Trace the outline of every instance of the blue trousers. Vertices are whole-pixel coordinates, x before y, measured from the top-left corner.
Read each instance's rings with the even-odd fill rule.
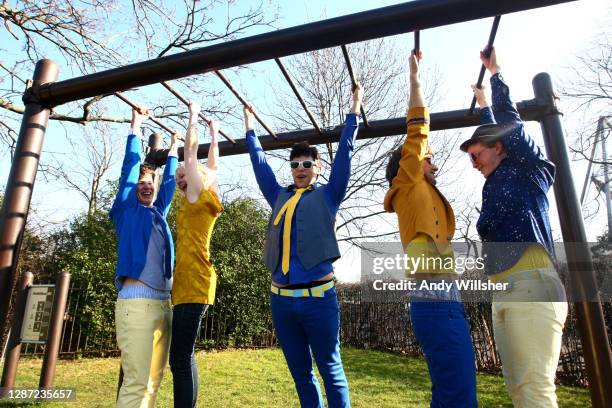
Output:
[[[454,301],[416,301],[410,303],[410,315],[415,335],[424,352],[426,359],[432,384],[432,398],[430,408],[445,408],[449,407],[464,408],[477,407],[476,386],[476,369],[474,352],[470,334],[470,329],[462,303]]]
[[[348,384],[345,375],[340,354],[339,323],[339,309],[335,289],[326,290],[324,297],[288,297],[271,293],[272,316],[276,334],[295,384],[302,408],[325,408],[319,385],[314,373],[311,352],[315,359],[320,374],[323,379],[329,408],[346,408],[350,407]]]
[[[173,310],[172,333],[169,362],[173,376],[174,408],[196,407],[198,392],[198,374],[197,367],[194,356],[194,346],[200,330],[201,320],[209,305],[205,304],[191,303],[175,305]]]

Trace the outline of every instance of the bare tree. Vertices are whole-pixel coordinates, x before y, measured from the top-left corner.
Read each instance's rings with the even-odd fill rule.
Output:
[[[589,160],[596,164],[605,164],[601,158],[590,159],[590,153],[596,139],[597,125],[600,117],[604,117],[604,124],[607,129],[612,121],[612,44],[607,36],[603,40],[599,41],[591,51],[584,56],[578,57],[579,63],[572,69],[574,78],[563,90],[564,95],[570,98],[576,105],[575,109],[583,111],[588,114],[588,123],[576,132],[576,139],[571,149],[575,156],[582,160]],[[607,142],[607,132],[604,132],[603,138],[600,142]],[[610,160],[605,160],[610,164]]]
[[[577,102],[578,108],[585,108],[590,109],[594,117],[604,116],[609,118],[611,114],[612,100],[612,52],[611,33],[602,33],[591,49],[583,55],[577,57],[578,61],[577,65],[572,67],[573,78],[564,88],[564,95],[572,99]]]
[[[591,47],[581,55],[577,56],[577,61],[571,68],[571,74],[562,89],[563,95],[567,97],[573,108],[571,112],[573,117],[581,117],[581,125],[572,131],[574,137],[570,149],[574,156],[575,160],[591,162],[596,175],[603,165],[612,165],[612,161],[609,156],[605,158],[601,156],[601,143],[609,144],[609,136],[612,123],[612,32],[608,29],[598,35]],[[600,204],[602,193],[594,197],[586,197],[583,206],[583,210],[586,219],[595,217],[601,208],[606,208]],[[597,191],[602,191],[595,182],[596,178],[590,178],[589,183],[594,183]]]
[[[99,195],[104,186],[103,182],[108,171],[114,163],[116,148],[113,144],[110,135],[112,134],[104,123],[98,123],[91,127],[87,127],[79,137],[68,139],[72,149],[67,153],[59,155],[54,155],[55,163],[49,167],[48,172],[66,186],[79,194],[87,203],[87,212],[90,217],[99,209],[98,204]],[[68,168],[64,163],[70,161],[68,157],[80,157],[84,158]]]
[[[382,204],[388,185],[385,175],[389,154],[403,142],[403,135],[357,141],[352,162],[352,172],[346,196],[341,206],[336,227],[339,240],[359,246],[360,241],[366,239],[396,239],[398,235],[395,217],[386,216]],[[348,51],[358,79],[364,86],[364,103],[367,119],[372,120],[404,116],[408,98],[407,75],[407,56],[402,54],[391,39],[384,39],[349,45]],[[307,105],[321,129],[342,123],[351,97],[350,80],[341,48],[330,48],[299,55],[287,60],[289,70]],[[313,126],[288,86],[283,92],[275,86],[277,97],[275,118],[283,130],[303,129]],[[445,163],[457,141],[439,134],[431,139],[439,149],[437,160],[443,168],[450,168],[450,163]],[[429,104],[435,102],[436,90],[439,83],[435,70],[425,68],[424,83]],[[334,155],[334,145],[328,144],[322,150],[321,158],[325,168],[330,168]],[[284,159],[287,153],[279,152],[272,155]],[[321,179],[327,182],[324,171]]]
[[[69,0],[49,1],[19,0],[11,2],[0,0],[0,16],[4,23],[0,29],[3,38],[10,36],[18,46],[7,49],[0,57],[0,147],[0,155],[12,155],[22,114],[25,109],[20,99],[36,60],[47,56],[57,61],[61,68],[62,76],[70,71],[79,75],[111,68],[144,58],[153,58],[233,39],[256,26],[270,26],[276,15],[262,4],[235,15],[230,7],[232,0],[222,1],[213,0],[199,1],[183,0],[179,2],[163,0]],[[116,148],[122,144],[110,136],[118,132],[111,125],[115,123],[129,123],[129,108],[108,95],[101,95],[90,99],[66,104],[53,110],[50,120],[62,122],[70,150],[51,154],[46,151],[41,162],[42,177],[58,179],[85,199],[90,213],[96,209],[97,194],[112,163]],[[185,122],[186,108],[159,85],[156,93],[146,92],[130,98],[152,108],[156,117],[161,118],[172,128],[180,131]],[[228,115],[235,106],[219,98],[219,92],[200,75],[182,80],[177,87],[187,95],[196,95],[203,100],[208,117]],[[159,130],[154,124],[146,123],[151,131]],[[227,6],[227,13],[218,13],[218,8]],[[211,81],[217,80],[210,74]]]

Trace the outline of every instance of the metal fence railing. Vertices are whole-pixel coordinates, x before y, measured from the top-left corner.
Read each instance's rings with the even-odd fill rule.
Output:
[[[359,348],[383,350],[410,356],[423,356],[413,332],[409,317],[407,302],[400,297],[395,301],[377,302],[365,301],[361,285],[341,284],[337,286],[341,313],[341,344]],[[82,310],[80,306],[87,302],[88,290],[73,283],[70,290],[62,334],[60,357],[67,358],[113,356],[119,355],[114,334],[114,321],[105,322],[108,331],[92,331],[89,327],[89,323],[80,317]],[[491,305],[486,303],[466,303],[465,308],[470,321],[478,371],[499,373],[501,369],[501,362],[495,348],[491,319]],[[570,305],[564,333],[560,360],[557,372],[558,381],[566,385],[587,386],[586,369],[573,304]],[[213,305],[203,319],[199,338],[196,345],[197,349],[208,348],[222,348],[234,344],[226,338],[232,317],[217,313]],[[236,346],[257,347],[271,347],[277,344],[270,316],[266,329],[249,338],[243,340]],[[39,356],[44,355],[44,345],[26,344],[22,348],[22,355]],[[612,327],[612,303],[603,303],[608,333]]]
[[[372,302],[364,296],[361,285],[339,285],[338,294],[341,305],[341,335],[342,343],[356,347],[383,350],[413,356],[422,356],[422,352],[414,335],[409,317],[406,295],[383,302]],[[478,371],[501,373],[501,360],[496,350],[492,327],[491,304],[479,302],[465,302],[465,308],[471,327],[471,335],[474,347]],[[570,303],[564,330],[560,359],[557,371],[557,379],[562,384],[576,386],[588,386],[585,363],[577,323],[574,304]],[[609,336],[612,335],[612,303],[602,303]]]

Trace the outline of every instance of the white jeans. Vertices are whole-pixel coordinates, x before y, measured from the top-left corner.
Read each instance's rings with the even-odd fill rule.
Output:
[[[138,299],[117,299],[115,310],[117,344],[121,352],[121,363],[124,374],[123,381],[115,407],[128,408],[153,408],[168,360],[171,332],[172,312],[169,300]]]
[[[503,364],[503,374],[507,389],[516,408],[533,407],[549,408],[558,406],[556,397],[554,381],[559,359],[564,324],[567,316],[567,306],[561,282],[547,270],[542,272],[540,279],[522,280],[514,281],[507,291],[494,294],[492,308],[493,328],[496,345]]]

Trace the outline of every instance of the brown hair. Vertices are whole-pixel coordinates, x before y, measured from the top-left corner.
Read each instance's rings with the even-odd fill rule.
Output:
[[[389,161],[386,167],[386,172],[385,176],[389,184],[391,188],[393,179],[395,178],[399,170],[399,164],[401,159],[402,147],[404,146],[400,146],[391,152],[389,159]]]
[[[155,167],[145,163],[140,166],[139,173],[139,180],[141,179],[148,174],[152,174],[151,175],[153,182],[155,182],[157,173]]]
[[[305,156],[310,157],[314,160],[318,160],[320,158],[318,150],[315,146],[310,146],[308,142],[303,142],[295,143],[292,147],[292,149],[290,153],[289,160],[293,160],[296,157]]]

